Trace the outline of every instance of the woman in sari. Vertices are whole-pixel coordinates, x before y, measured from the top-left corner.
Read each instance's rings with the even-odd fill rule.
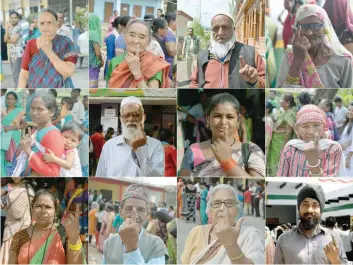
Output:
[[[150,51],[154,54],[164,59],[165,59],[165,55],[167,52],[166,48],[162,41],[162,38],[166,36],[168,32],[168,25],[167,21],[163,18],[158,18],[153,20],[152,27],[152,31],[153,31],[150,45],[148,49]]]
[[[22,123],[20,127],[20,120],[24,117],[25,113],[24,109],[20,105],[20,101],[17,94],[13,91],[9,91],[5,96],[5,108],[1,110],[1,177],[9,176],[6,167],[11,165],[13,159],[17,148],[20,142],[21,138],[21,134],[20,130],[22,127]]]
[[[36,124],[36,131],[32,134],[31,129],[28,129],[29,133],[23,136],[20,143],[21,150],[17,150],[19,154],[16,159],[16,166],[11,176],[60,176],[60,166],[54,163],[44,162],[43,154],[49,149],[54,153],[56,157],[62,157],[64,150],[64,143],[60,131],[53,125],[51,121],[54,114],[56,112],[57,106],[55,97],[50,93],[46,92],[42,92],[36,94],[31,103],[30,114],[32,122]]]
[[[325,113],[317,106],[309,104],[301,108],[297,114],[294,129],[298,139],[291,140],[286,143],[281,153],[277,176],[290,177],[308,177],[315,176],[340,177],[345,176],[345,167],[344,158],[341,145],[337,142],[327,139],[327,125]]]
[[[339,140],[339,135],[337,129],[335,125],[334,118],[334,113],[332,101],[330,101],[327,99],[322,99],[318,106],[325,112],[326,116],[326,120],[329,136],[328,134],[328,138],[332,140],[337,141]]]
[[[104,70],[104,78],[106,78],[107,71],[111,60],[112,59],[116,56],[115,51],[115,41],[117,37],[119,34],[119,25],[121,18],[122,17],[116,17],[114,21],[112,23],[112,27],[113,27],[115,31],[108,35],[107,36],[104,40],[104,41],[106,45],[107,54],[106,59]]]
[[[15,234],[9,251],[10,255],[9,260],[9,264],[84,264],[85,262],[81,241],[79,235],[79,224],[78,220],[79,212],[71,213],[63,224],[67,236],[68,236],[66,252],[62,243],[61,237],[56,228],[54,221],[57,208],[57,200],[54,194],[46,190],[40,190],[36,192],[33,200],[32,215],[35,224],[23,229]]]
[[[255,144],[251,142],[243,144],[236,139],[237,133],[240,126],[240,114],[239,110],[240,106],[238,100],[232,95],[228,93],[220,93],[212,97],[210,101],[206,116],[208,126],[212,133],[212,139],[204,142],[192,144],[187,150],[183,158],[180,172],[181,176],[214,177],[230,176],[235,177],[256,176],[265,177],[265,163],[264,154],[260,148]]]
[[[135,20],[127,25],[125,36],[126,46],[126,52],[112,59],[108,69],[107,80],[109,84],[109,88],[170,88],[170,80],[168,77],[169,65],[166,61],[150,52],[147,49],[151,41],[151,33],[149,25],[145,21]]]
[[[18,88],[59,88],[68,87],[75,88],[71,78],[75,71],[75,65],[77,61],[77,54],[75,50],[74,44],[67,36],[57,35],[58,23],[58,17],[55,11],[49,8],[46,8],[41,11],[38,18],[39,29],[42,35],[35,39],[28,41],[24,53],[19,79]]]
[[[89,238],[89,243],[91,246],[91,241],[93,236],[96,236],[97,220],[96,214],[98,210],[99,206],[100,205],[96,202],[92,202],[92,208],[89,212],[88,216],[89,222],[89,232],[88,230]],[[97,242],[97,239],[96,240]]]
[[[181,256],[181,262],[184,264],[263,264],[265,260],[264,249],[264,233],[251,226],[243,226],[243,217],[238,220],[238,199],[237,192],[232,186],[221,184],[213,188],[210,192],[209,200],[207,204],[207,212],[210,217],[211,223],[206,225],[200,225],[193,228],[188,235],[184,247],[184,251]]]
[[[313,4],[305,4],[298,9],[293,27],[294,32],[292,44],[292,47],[288,47],[284,55],[280,69],[278,74],[276,87],[295,88],[347,88],[353,86],[353,67],[352,54],[341,44],[327,15],[324,9],[317,5]]]
[[[206,213],[207,199],[209,192],[208,188],[205,182],[201,182],[203,183],[200,183],[200,188],[202,189],[201,194],[201,201],[200,210],[201,220],[201,224],[204,225],[208,224],[208,217]]]
[[[176,221],[175,219],[167,223],[168,239],[166,246],[167,246],[169,256],[167,264],[177,264],[177,241],[176,243],[177,237],[177,226]]]
[[[30,226],[31,222],[31,212],[30,214],[31,201],[34,196],[34,192],[32,188],[26,181],[19,178],[12,178],[12,183],[8,183],[7,190],[6,209],[7,213],[3,233],[3,241],[1,246],[0,259],[1,264],[9,264],[9,254],[10,248],[14,235],[21,230],[26,228]]]
[[[184,181],[183,179],[179,179],[177,186],[178,191],[177,192],[177,210],[176,217],[179,218],[181,217],[181,215],[183,207],[183,202],[182,197],[183,189],[185,185],[184,186]]]
[[[278,170],[278,164],[281,153],[281,151],[287,142],[292,139],[293,135],[293,129],[295,121],[295,110],[294,108],[296,105],[294,101],[293,95],[289,93],[285,93],[281,99],[281,107],[284,109],[279,111],[277,120],[273,127],[273,132],[271,141],[268,150],[267,159],[267,173],[270,176],[274,176]]]
[[[268,159],[267,155],[269,154],[268,150],[272,139],[273,129],[274,123],[272,118],[271,115],[274,108],[274,107],[270,101],[269,100],[266,104],[265,113],[265,120],[264,118],[265,124],[265,148],[266,160]]]
[[[177,152],[176,148],[172,145],[171,144],[173,136],[171,131],[167,129],[162,129],[160,132],[159,139],[162,143],[164,148],[165,160],[165,176],[168,177],[174,177],[177,175],[176,172],[176,165],[177,161],[176,160]]]
[[[103,61],[101,51],[102,42],[101,37],[101,24],[100,19],[96,14],[90,13],[88,18],[89,22],[89,88],[98,88],[98,82],[100,69],[103,65]]]
[[[341,144],[345,156],[346,162],[345,160],[346,176],[352,177],[353,175],[353,165],[352,161],[353,153],[353,129],[352,131],[353,125],[353,103],[351,103],[348,108],[348,111],[346,115],[346,120],[342,128],[340,144]]]
[[[113,222],[115,218],[114,209],[113,205],[109,204],[106,205],[105,213],[103,217],[102,223],[99,236],[99,241],[98,250],[101,252],[103,252],[104,243],[107,238],[108,238],[110,233],[111,233],[112,229]]]
[[[61,112],[58,123],[56,125],[54,121],[53,123],[60,131],[64,125],[69,122],[72,122],[73,120],[73,116],[71,113],[74,103],[71,97],[63,97],[61,100]]]
[[[189,179],[183,191],[184,195],[183,206],[182,214],[186,222],[190,222],[190,219],[192,219],[192,222],[196,223],[196,204],[197,188],[195,187],[193,182]]]

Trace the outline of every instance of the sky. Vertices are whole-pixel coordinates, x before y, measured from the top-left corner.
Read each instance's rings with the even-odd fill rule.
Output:
[[[201,8],[201,23],[206,26],[210,27],[211,25],[211,20],[214,14],[218,11],[225,11],[229,12],[229,0],[178,0],[178,10],[184,11],[186,13],[192,17],[199,17],[200,9],[200,2],[202,3]]]

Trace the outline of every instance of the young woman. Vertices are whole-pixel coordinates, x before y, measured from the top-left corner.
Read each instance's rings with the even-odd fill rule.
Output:
[[[327,139],[325,131],[327,128],[326,115],[318,106],[309,104],[304,106],[298,111],[294,128],[298,139],[290,140],[285,146],[281,153],[280,161],[277,176],[294,177],[323,176],[330,176],[332,177],[345,176],[345,171],[341,144],[337,142]]]
[[[228,93],[221,93],[212,97],[210,101],[206,116],[207,122],[212,134],[212,139],[204,142],[192,144],[187,150],[183,158],[180,173],[181,176],[196,176],[201,177],[214,176],[236,176],[240,177],[249,176],[265,177],[265,161],[263,152],[255,143],[243,144],[235,138],[238,130],[240,126],[239,111],[240,106],[238,100],[232,95]]]
[[[325,112],[326,116],[327,127],[329,131],[329,135],[328,138],[334,140],[334,141],[338,141],[339,139],[339,135],[334,122],[333,105],[328,99],[324,99],[319,103],[319,107]]]
[[[278,170],[278,163],[281,153],[281,152],[288,141],[292,139],[294,130],[293,129],[295,123],[295,119],[296,115],[294,107],[296,106],[293,95],[289,93],[285,93],[281,99],[281,106],[284,110],[279,112],[278,117],[275,124],[274,124],[271,142],[268,150],[267,159],[267,173],[270,176],[274,176]]]
[[[168,24],[166,20],[162,18],[158,18],[153,21],[152,26],[152,30],[153,32],[151,42],[149,47],[148,50],[154,54],[164,59],[167,52],[166,48],[162,41],[162,38],[166,36],[168,32]]]

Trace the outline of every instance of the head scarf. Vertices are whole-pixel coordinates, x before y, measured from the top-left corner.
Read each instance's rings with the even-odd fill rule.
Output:
[[[296,116],[296,125],[299,125],[308,122],[316,122],[323,123],[325,128],[327,127],[326,120],[326,116],[324,111],[315,105],[309,104],[304,106],[298,111],[298,112]]]
[[[12,94],[16,94],[17,98],[15,105],[15,108],[17,108],[21,107],[19,94],[14,91],[8,91],[5,96],[5,107],[8,108],[8,106],[6,100],[7,96],[9,93]]]
[[[322,188],[320,185],[310,184],[305,185],[300,191],[297,196],[297,205],[298,209],[299,209],[302,202],[305,198],[311,198],[317,200],[320,205],[320,210],[322,214],[325,206],[325,196]]]
[[[129,186],[128,186],[124,193],[123,197],[122,202],[128,199],[133,198],[139,199],[144,201],[147,203],[149,203],[149,190],[146,186],[139,184],[133,184]]]
[[[89,23],[89,40],[92,41],[97,42],[101,45],[102,45],[102,41],[101,38],[102,34],[101,29],[101,23],[100,18],[96,15],[92,13],[90,13],[88,17]]]
[[[331,22],[325,10],[321,7],[317,5],[311,4],[302,5],[297,11],[295,22],[292,27],[296,31],[299,22],[303,19],[310,16],[315,16],[322,20],[324,25],[325,36],[324,41],[334,52],[336,54],[340,56],[345,56],[351,58],[351,62],[353,65],[353,59],[352,55],[340,42],[335,32]]]

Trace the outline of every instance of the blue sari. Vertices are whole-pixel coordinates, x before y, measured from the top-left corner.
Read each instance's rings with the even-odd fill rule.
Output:
[[[27,88],[74,88],[74,85],[72,81],[71,77],[64,79],[62,75],[56,70],[51,62],[47,56],[42,49],[39,49],[39,52],[33,55],[29,64],[29,77],[27,83]],[[65,60],[66,58],[74,56],[77,61],[77,54],[73,43],[67,36],[56,35],[52,41],[52,49],[61,60]]]
[[[106,79],[106,75],[108,68],[108,62],[115,57],[115,42],[116,38],[114,34],[111,34],[105,38],[105,42],[107,47],[107,59],[105,64],[104,73],[104,79]]]
[[[207,198],[209,191],[206,187],[201,193],[201,202],[200,207],[201,221],[202,225],[204,225],[208,224],[208,217],[206,213],[207,203]]]

